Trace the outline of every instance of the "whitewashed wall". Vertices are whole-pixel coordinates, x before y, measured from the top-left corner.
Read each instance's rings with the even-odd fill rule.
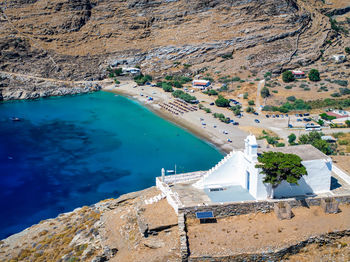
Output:
[[[308,175],[302,177],[298,182],[299,185],[292,185],[286,182],[282,182],[274,191],[274,197],[277,198],[299,196],[297,195],[314,194],[322,193],[330,191],[331,178],[332,162],[331,160],[327,161],[323,160],[311,160],[309,161],[302,161],[302,163],[306,168]]]
[[[224,186],[235,185],[245,186],[245,171],[247,167],[246,161],[242,152],[235,152],[230,158],[219,166],[219,168],[206,177],[203,178],[203,186],[207,188],[211,186],[220,185]]]

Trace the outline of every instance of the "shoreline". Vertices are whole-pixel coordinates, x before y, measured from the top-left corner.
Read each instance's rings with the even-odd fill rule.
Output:
[[[194,112],[185,113],[181,115],[176,116],[167,111],[162,109],[159,104],[175,100],[170,93],[163,92],[160,88],[148,86],[139,86],[134,89],[135,83],[131,81],[124,81],[118,86],[112,85],[104,87],[101,91],[109,92],[124,96],[139,103],[160,117],[184,129],[218,149],[221,153],[226,154],[234,150],[238,150],[243,148],[243,140],[248,134],[248,133],[231,125],[223,123],[213,117],[212,114],[207,114],[202,110],[198,110]],[[196,122],[200,119],[206,119],[206,126],[203,126],[200,122]],[[146,95],[151,96],[155,99],[151,102],[147,102]],[[224,134],[220,130],[229,130],[230,135]],[[235,142],[230,143],[226,142],[230,139]],[[144,96],[140,96],[139,92],[143,92]],[[199,96],[199,92],[194,94],[195,96]],[[212,126],[215,126],[215,130]]]
[[[141,105],[145,107],[155,114],[167,121],[172,122],[170,123],[174,124],[180,128],[184,129],[194,135],[200,139],[213,146],[222,153],[226,154],[230,152],[230,150],[223,148],[222,144],[217,141],[213,140],[213,138],[207,133],[200,129],[195,127],[190,123],[183,119],[179,119],[168,113],[156,108],[150,104],[144,103],[144,102],[137,99],[129,94],[129,93],[117,90],[100,90],[102,91],[109,92],[120,95],[137,102]]]

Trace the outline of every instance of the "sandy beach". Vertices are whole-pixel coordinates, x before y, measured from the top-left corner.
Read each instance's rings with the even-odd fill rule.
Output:
[[[190,94],[196,96],[200,103],[211,109],[211,113],[207,113],[202,110],[191,111],[176,115],[163,108],[162,105],[176,102],[171,93],[164,92],[161,88],[148,85],[142,86],[138,86],[132,81],[123,81],[118,85],[112,84],[104,86],[103,90],[123,95],[138,101],[160,116],[188,130],[199,137],[215,145],[220,150],[227,153],[233,150],[238,150],[244,148],[244,139],[248,134],[248,132],[242,130],[231,123],[229,124],[224,123],[213,117],[213,113],[222,113],[229,118],[237,120],[231,111],[227,109],[208,105],[214,101],[215,97],[210,97],[198,91]],[[154,100],[148,100],[150,96]]]

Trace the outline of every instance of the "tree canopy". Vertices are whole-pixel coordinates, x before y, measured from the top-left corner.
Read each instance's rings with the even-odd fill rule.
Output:
[[[311,69],[308,75],[308,76],[310,80],[311,81],[315,82],[320,81],[320,74],[318,70],[316,69]]]
[[[220,95],[219,95],[217,100],[216,98],[215,104],[219,107],[228,107],[230,105],[230,101],[224,98],[224,97]]]
[[[295,144],[296,136],[294,133],[291,133],[288,137],[288,143],[292,145]]]
[[[295,78],[292,72],[288,70],[284,72],[283,71],[282,78],[283,82],[290,83],[288,82],[292,82],[296,79]]]
[[[286,154],[279,152],[269,152],[265,152],[257,158],[259,162],[255,167],[261,169],[261,173],[265,175],[262,182],[271,184],[273,188],[275,188],[284,181],[298,185],[298,181],[303,175],[307,175],[306,169],[301,163],[302,159],[298,156],[294,154]]]
[[[320,132],[313,131],[308,134],[304,134],[299,137],[299,144],[310,144],[325,154],[328,155],[332,154],[333,150],[330,145],[329,143],[324,140],[321,139],[321,138],[323,134]]]
[[[270,95],[269,89],[267,87],[263,87],[261,91],[261,96],[264,98],[271,96]]]

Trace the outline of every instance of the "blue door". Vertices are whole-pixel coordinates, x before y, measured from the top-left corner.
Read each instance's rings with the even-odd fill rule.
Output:
[[[249,192],[250,186],[250,174],[247,170],[246,177],[246,188]]]

